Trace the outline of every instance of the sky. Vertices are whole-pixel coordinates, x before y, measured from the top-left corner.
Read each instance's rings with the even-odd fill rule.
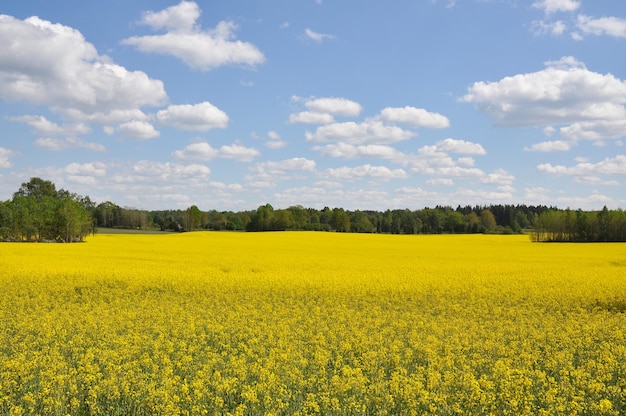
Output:
[[[218,1],[110,0],[22,0],[0,5],[0,200],[9,200],[22,183],[36,176],[100,203],[110,201],[120,206],[152,210],[186,208],[194,204],[202,210],[252,210],[261,205],[374,210],[496,204],[545,205],[576,209],[626,208],[626,2],[622,0],[240,0]]]

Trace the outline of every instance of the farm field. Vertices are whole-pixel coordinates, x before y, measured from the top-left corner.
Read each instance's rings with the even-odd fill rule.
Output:
[[[78,244],[2,243],[0,251],[0,415],[44,414],[63,415],[312,415],[618,415],[626,413],[626,244],[532,243],[527,235],[374,235],[310,232],[254,233],[195,232],[182,234],[143,235],[97,234]]]

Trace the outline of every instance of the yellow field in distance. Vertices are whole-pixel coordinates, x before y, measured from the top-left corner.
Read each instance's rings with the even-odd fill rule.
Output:
[[[252,233],[197,232],[159,235],[96,235],[79,244],[0,243],[0,415],[45,414],[68,415],[349,415],[618,415],[626,413],[626,244],[578,244],[532,243],[528,236],[470,235],[374,235],[310,232]]]

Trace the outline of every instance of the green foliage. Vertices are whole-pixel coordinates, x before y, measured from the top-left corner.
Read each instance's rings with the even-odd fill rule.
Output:
[[[39,178],[32,178],[29,182],[23,183],[18,191],[14,193],[13,198],[0,204],[0,234],[3,240],[18,241],[61,241],[66,242],[81,241],[94,229],[91,210],[92,204],[88,197],[83,197],[69,192],[62,189],[58,191],[53,183]]]
[[[517,205],[459,206],[455,209],[449,206],[426,207],[420,210],[398,209],[383,211],[349,210],[325,207],[321,210],[296,205],[283,209],[275,209],[269,202],[253,211],[202,211],[195,204],[184,210],[149,211],[119,206],[109,201],[94,205],[90,199],[61,190],[57,191],[53,183],[33,177],[30,182],[23,184],[10,201],[0,202],[0,239],[80,241],[94,226],[121,229],[173,231],[212,230],[251,231],[275,231],[296,230],[402,234],[485,233],[511,234],[532,231],[531,236],[534,241],[626,241],[626,213],[620,209],[612,212],[605,207],[602,211],[561,210],[554,207]]]
[[[620,209],[610,212],[606,206],[602,210],[586,212],[581,210],[573,211],[569,209],[563,210],[550,210],[537,217],[534,222],[534,230],[532,234],[533,241],[576,242],[626,242],[626,213]]]

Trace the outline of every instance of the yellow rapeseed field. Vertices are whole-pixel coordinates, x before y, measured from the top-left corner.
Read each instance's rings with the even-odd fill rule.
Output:
[[[292,232],[276,233],[196,233],[163,235],[94,235],[83,244],[0,243],[0,415],[9,415],[427,415],[618,415],[626,413],[626,244],[533,244],[527,236],[460,235],[406,236]]]

